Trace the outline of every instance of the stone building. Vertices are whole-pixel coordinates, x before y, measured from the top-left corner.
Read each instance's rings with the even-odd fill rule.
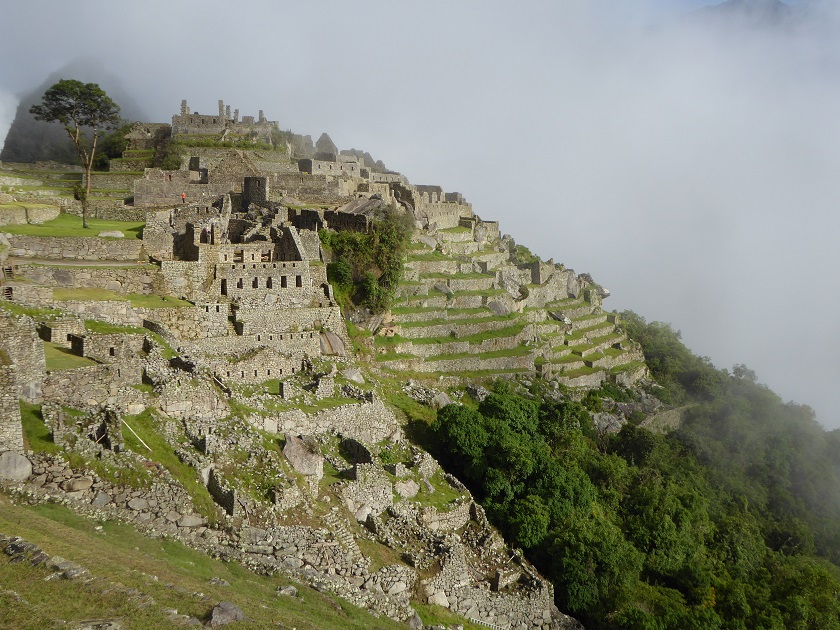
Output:
[[[231,139],[235,136],[247,137],[254,141],[271,143],[271,132],[279,128],[277,121],[270,121],[265,118],[263,110],[259,110],[258,117],[248,116],[239,117],[239,109],[234,109],[232,117],[230,105],[225,106],[223,99],[218,101],[218,114],[205,115],[191,112],[186,100],[182,100],[180,113],[172,116],[172,134],[201,135],[218,135],[223,139]]]

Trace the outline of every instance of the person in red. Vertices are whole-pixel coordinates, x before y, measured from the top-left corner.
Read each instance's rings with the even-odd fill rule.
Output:
[[[185,204],[186,202],[186,193],[184,192],[183,191],[181,195],[182,203]]]

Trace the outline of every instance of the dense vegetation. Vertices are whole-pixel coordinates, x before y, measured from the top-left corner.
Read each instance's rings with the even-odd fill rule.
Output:
[[[742,365],[731,374],[688,352],[673,329],[626,312],[624,319],[632,335],[641,342],[654,375],[663,387],[653,390],[663,398],[686,406],[682,427],[664,436],[627,423],[618,434],[598,434],[588,411],[603,406],[605,397],[628,400],[636,395],[611,385],[579,402],[532,393],[523,398],[501,384],[478,406],[446,406],[433,425],[437,451],[446,466],[465,480],[501,529],[555,585],[558,605],[593,628],[665,629],[670,628],[840,628],[840,482],[839,432],[823,432],[808,407],[783,402]]]
[[[412,231],[411,218],[406,214],[394,209],[387,209],[378,220],[373,221],[367,233],[348,230],[338,232],[323,230],[319,233],[323,246],[333,254],[334,260],[327,266],[328,278],[340,303],[344,306],[354,303],[365,306],[375,313],[382,312],[390,306],[402,274],[403,262]]]

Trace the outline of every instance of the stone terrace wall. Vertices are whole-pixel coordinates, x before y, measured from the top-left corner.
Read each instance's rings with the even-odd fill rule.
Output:
[[[10,361],[5,353],[0,353],[0,452],[8,450],[23,453],[24,449],[20,410],[17,393],[16,374],[16,368]]]
[[[46,369],[43,343],[37,333],[34,321],[30,317],[13,315],[0,309],[0,350],[4,350],[10,361],[16,368],[17,395],[29,402],[36,403],[41,402],[43,380]]]
[[[17,274],[28,279],[37,284],[52,287],[100,288],[121,293],[133,293],[144,294],[161,293],[164,285],[163,277],[158,268],[148,266],[111,268],[90,267],[74,268],[64,268],[22,264],[17,264]]]
[[[180,339],[185,340],[203,339],[209,337],[224,336],[228,334],[228,304],[206,304],[204,305],[197,305],[193,308],[188,307],[168,308],[138,308],[134,309],[137,314],[143,318],[144,322],[148,321],[155,322]]]
[[[91,358],[100,362],[112,363],[121,362],[130,362],[136,360],[138,354],[143,348],[145,336],[138,334],[112,334],[88,333],[84,335],[71,335],[71,347],[74,353],[82,356]]]
[[[67,405],[82,409],[97,409],[107,404],[117,404],[122,386],[142,383],[142,368],[138,365],[126,365],[96,365],[52,372],[48,374],[44,382],[43,393],[44,401]]]
[[[313,414],[307,414],[297,409],[271,416],[252,415],[247,420],[259,429],[274,433],[311,434],[324,434],[339,433],[344,436],[368,443],[377,443],[392,434],[399,426],[399,422],[392,412],[377,398],[373,402],[342,406],[326,410]]]
[[[10,253],[13,257],[26,258],[38,258],[54,260],[68,259],[73,260],[136,261],[141,260],[142,241],[134,238],[110,239],[91,237],[46,237],[6,234],[11,246]]]
[[[38,208],[29,208],[22,206],[3,208],[0,212],[0,226],[5,225],[30,224],[39,224],[45,221],[56,218],[59,214],[60,210],[56,207]]]
[[[284,196],[290,196],[298,198],[304,198],[311,203],[317,203],[334,205],[346,202],[348,197],[352,196],[356,189],[356,184],[351,180],[330,177],[325,175],[311,175],[303,173],[280,173],[271,175],[271,200],[278,201]]]

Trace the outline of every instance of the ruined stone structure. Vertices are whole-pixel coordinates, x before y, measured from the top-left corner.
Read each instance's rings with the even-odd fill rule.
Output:
[[[186,100],[182,100],[180,113],[172,116],[172,134],[203,135],[218,135],[222,141],[231,136],[245,136],[253,140],[271,143],[271,131],[278,129],[278,122],[266,120],[263,110],[259,111],[258,117],[248,116],[239,117],[239,109],[234,109],[232,117],[230,105],[226,106],[222,100],[218,100],[218,114],[206,115],[191,112]]]
[[[16,374],[17,370],[6,352],[0,349],[0,452],[9,450],[22,453],[24,445],[23,440]]]
[[[154,482],[140,490],[118,486],[47,455],[32,456],[33,471],[18,488],[36,499],[60,500],[99,518],[118,518],[264,572],[283,571],[394,619],[412,619],[411,598],[449,609],[488,627],[559,629],[576,625],[553,608],[553,590],[524,559],[510,552],[463,485],[443,472],[432,456],[404,443],[402,421],[363,376],[345,376],[354,365],[350,336],[328,280],[319,229],[367,231],[382,213],[393,208],[408,214],[416,228],[394,308],[369,324],[378,334],[353,342],[369,344],[371,375],[385,369],[396,378],[434,377],[434,386],[463,385],[468,376],[546,378],[554,386],[595,388],[608,379],[627,386],[648,375],[639,347],[627,338],[616,315],[602,311],[602,301],[609,293],[589,277],[550,261],[520,260],[514,240],[501,234],[498,222],[482,220],[462,195],[436,186],[412,185],[404,175],[372,166],[361,152],[341,152],[325,133],[314,146],[310,137],[291,137],[288,156],[278,152],[191,146],[177,170],[150,169],[151,157],[166,136],[209,136],[221,140],[270,141],[277,124],[263,116],[241,118],[220,100],[218,115],[192,114],[185,101],[170,125],[135,124],[129,135],[129,149],[108,182],[132,187],[135,217],[146,218],[142,238],[66,238],[2,235],[0,242],[15,263],[3,268],[2,295],[30,316],[0,308],[0,450],[24,451],[18,398],[39,404],[57,444],[110,465],[144,468],[149,462],[127,448],[131,416],[151,418],[181,460],[200,477],[218,507],[218,514],[196,514],[187,490],[161,466],[151,470]],[[358,538],[388,547],[405,561],[372,571]],[[78,367],[46,370],[44,341],[81,358]],[[118,295],[109,300],[57,299],[60,289],[105,289]],[[450,504],[428,504],[437,484],[458,495]],[[452,402],[446,393],[430,388],[423,402],[438,407]],[[379,449],[393,446],[402,458],[383,467]],[[299,470],[298,444],[305,444],[311,469]],[[32,222],[51,213],[16,214],[13,220]],[[305,526],[294,520],[301,510],[309,516]],[[107,263],[87,268],[77,263],[91,260]],[[167,297],[158,305],[148,297]]]

